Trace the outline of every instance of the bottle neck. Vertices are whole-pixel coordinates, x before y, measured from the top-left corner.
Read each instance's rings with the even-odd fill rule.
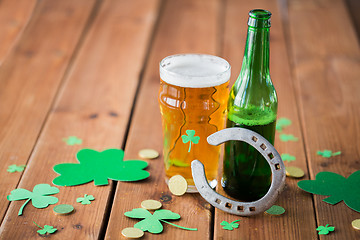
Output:
[[[261,84],[265,82],[269,77],[269,28],[256,28],[249,26],[248,28],[247,37],[244,55],[242,67],[240,74],[239,79],[243,80],[247,79],[253,84]]]

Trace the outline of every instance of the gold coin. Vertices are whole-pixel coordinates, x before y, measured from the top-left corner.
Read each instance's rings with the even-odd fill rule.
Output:
[[[357,220],[352,221],[352,227],[357,230],[360,230],[360,219],[355,219]]]
[[[183,176],[179,175],[175,175],[169,179],[168,186],[171,193],[177,196],[179,196],[183,195],[187,191],[187,187],[188,187],[186,179]]]
[[[148,159],[154,159],[158,157],[159,157],[159,153],[155,150],[151,149],[143,149],[141,150],[140,150],[138,154],[141,158]]]
[[[286,175],[290,177],[296,178],[300,178],[304,176],[304,171],[301,169],[297,167],[286,167]]]
[[[161,208],[162,207],[162,203],[158,201],[154,200],[145,200],[141,202],[141,207],[148,210],[156,210]]]
[[[58,215],[66,215],[72,213],[74,211],[74,207],[72,205],[66,204],[59,204],[61,205],[56,205],[53,209],[54,213]]]
[[[144,232],[140,229],[135,228],[131,227],[130,227],[123,229],[122,232],[121,232],[124,237],[131,239],[141,238],[144,234]]]

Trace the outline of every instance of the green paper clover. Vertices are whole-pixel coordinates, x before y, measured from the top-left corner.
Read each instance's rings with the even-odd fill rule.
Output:
[[[329,158],[333,156],[336,156],[341,154],[341,151],[335,152],[334,153],[330,150],[325,150],[321,151],[317,151],[317,155],[324,156],[322,157]]]
[[[82,144],[82,139],[78,138],[75,136],[70,136],[67,138],[63,138],[63,141],[66,142],[67,145],[77,145],[75,144],[79,145]]]
[[[13,190],[10,195],[6,196],[9,201],[25,200],[26,198],[27,200],[21,207],[18,213],[18,215],[22,215],[23,211],[23,209],[27,203],[31,200],[32,201],[32,205],[37,208],[45,208],[51,204],[55,204],[58,202],[58,198],[51,196],[46,196],[55,194],[59,192],[59,189],[55,187],[52,187],[48,184],[38,184],[33,188],[33,192],[31,192],[25,189],[21,189],[21,188]]]
[[[319,231],[318,234],[319,235],[327,235],[329,232],[334,231],[335,227],[329,227],[329,224],[326,224],[326,226],[320,226],[315,230]]]
[[[194,144],[198,144],[200,139],[200,137],[199,136],[195,136],[195,130],[186,130],[186,134],[188,135],[182,135],[182,140],[184,144],[190,142],[188,152],[192,151],[191,150],[191,146],[192,142]]]
[[[292,162],[290,161],[295,161],[296,159],[296,157],[289,154],[281,154],[281,157],[283,161]]]
[[[176,227],[187,230],[195,231],[198,229],[194,228],[189,228],[183,227],[166,221],[163,219],[168,219],[175,220],[180,219],[180,215],[169,210],[163,210],[165,209],[156,210],[152,215],[149,211],[142,208],[136,208],[131,211],[127,212],[124,213],[125,216],[132,218],[136,218],[145,219],[135,224],[134,227],[142,230],[143,231],[148,231],[151,233],[157,234],[162,232],[163,231],[163,227],[160,221],[161,221]]]
[[[54,179],[53,184],[61,186],[73,186],[87,183],[93,181],[95,185],[108,185],[108,179],[122,181],[138,181],[149,177],[149,172],[142,170],[148,166],[147,162],[139,160],[131,160],[123,161],[124,153],[122,149],[110,149],[100,152],[90,149],[83,149],[78,152],[76,157],[80,164],[74,163],[66,163],[55,165],[52,170],[61,175]]]
[[[39,226],[39,225],[34,222],[33,223],[40,228],[42,229],[37,231],[37,232],[42,235],[43,235],[47,233],[51,234],[57,231],[57,229],[52,226],[46,225],[44,225],[44,227]]]
[[[282,131],[284,127],[291,125],[292,121],[290,119],[286,118],[279,118],[276,123],[276,130],[280,131],[280,132]]]
[[[84,197],[81,197],[77,198],[76,202],[77,200],[77,202],[82,204],[85,205],[91,204],[91,200],[92,201],[96,199],[91,195],[89,195],[85,194]]]
[[[297,139],[294,135],[290,134],[280,134],[280,136],[279,136],[281,141],[287,142],[288,141],[298,141],[298,137]]]
[[[7,172],[13,173],[16,172],[21,172],[25,169],[26,165],[20,165],[18,166],[15,164],[11,165],[10,165],[7,170]]]
[[[237,222],[242,221],[240,220],[236,220],[230,223],[226,222],[228,221],[223,221],[219,224],[223,226],[223,229],[230,230],[231,230],[235,229],[239,227],[239,224],[235,222]]]
[[[298,187],[305,191],[315,194],[331,196],[322,200],[325,202],[333,205],[338,203],[343,200],[348,207],[358,212],[360,212],[360,174],[360,169],[350,175],[347,179],[341,175],[331,172],[321,172],[317,174],[315,180],[304,180],[298,182]]]

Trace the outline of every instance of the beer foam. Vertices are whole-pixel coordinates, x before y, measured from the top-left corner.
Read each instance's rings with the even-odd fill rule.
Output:
[[[225,60],[219,57],[205,54],[181,54],[165,57],[160,63],[160,78],[167,83],[176,86],[194,88],[199,88],[210,87],[220,85],[226,82],[230,79],[231,69],[230,64]]]

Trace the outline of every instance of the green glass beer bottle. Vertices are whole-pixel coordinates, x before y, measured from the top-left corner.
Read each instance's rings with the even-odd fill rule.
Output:
[[[249,11],[249,15],[247,38],[241,72],[231,90],[228,103],[228,111],[227,128],[240,127],[252,130],[264,136],[270,143],[274,144],[274,140],[277,110],[277,95],[269,74],[269,33],[271,12],[264,10],[257,9]],[[225,150],[223,164],[223,172],[222,185],[226,193],[232,197],[244,201],[251,201],[258,200],[266,194],[271,184],[271,170],[267,162],[257,150],[245,142],[235,141],[228,141],[225,145]]]

